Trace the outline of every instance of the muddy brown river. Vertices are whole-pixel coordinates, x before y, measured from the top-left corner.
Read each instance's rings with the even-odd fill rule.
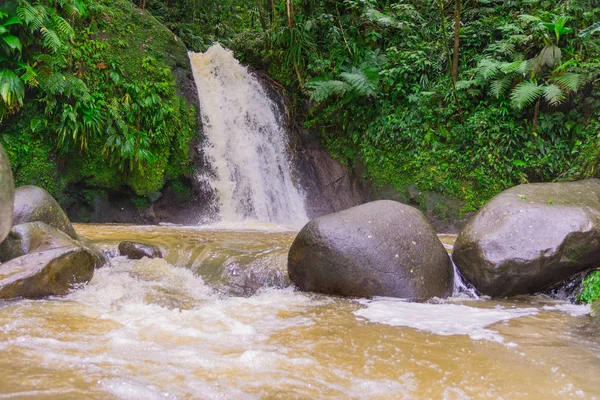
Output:
[[[0,398],[37,399],[499,399],[600,399],[600,341],[583,333],[580,327],[588,321],[587,308],[539,296],[495,301],[459,295],[451,299],[422,304],[386,298],[348,299],[296,292],[289,284],[286,272],[287,251],[296,233],[265,225],[201,228],[169,226],[76,225],[77,231],[114,256],[121,240],[138,240],[160,246],[166,260],[112,258],[110,264],[96,272],[92,282],[65,297],[37,301],[23,300],[0,302]],[[443,236],[448,249],[455,237]]]

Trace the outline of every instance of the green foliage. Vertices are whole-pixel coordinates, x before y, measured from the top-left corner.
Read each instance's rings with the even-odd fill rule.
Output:
[[[13,114],[26,105],[21,115],[9,116],[1,132],[1,138],[13,150],[10,156],[18,184],[35,183],[59,195],[69,187],[117,191],[127,187],[137,195],[153,197],[162,187],[167,179],[176,179],[188,171],[187,144],[195,134],[196,112],[177,93],[177,85],[172,70],[187,67],[187,54],[182,42],[148,13],[143,14],[128,0],[69,0],[49,1],[10,0],[6,8],[19,17],[7,20],[8,12],[0,15],[0,24],[10,23],[23,44],[22,49],[0,48],[13,53],[17,60],[5,65],[0,54],[0,89],[5,107]],[[37,168],[43,172],[43,180],[38,179],[33,172]],[[1,69],[4,65],[16,67]]]
[[[463,211],[475,210],[500,191],[520,183],[598,176],[600,157],[598,131],[600,124],[598,82],[600,75],[600,47],[597,38],[600,4],[594,0],[559,1],[463,2],[460,25],[459,65],[455,96],[453,92],[452,62],[454,2],[354,0],[311,0],[294,3],[293,26],[301,38],[294,41],[284,35],[289,29],[289,14],[283,1],[276,3],[274,17],[251,31],[247,25],[237,24],[238,38],[233,44],[238,54],[282,83],[291,97],[292,113],[318,135],[329,152],[347,165],[362,164],[368,176],[378,184],[392,187],[402,194],[410,184],[463,200]]]
[[[585,278],[582,283],[582,290],[578,298],[579,301],[585,304],[589,304],[600,298],[600,271],[594,271]]]

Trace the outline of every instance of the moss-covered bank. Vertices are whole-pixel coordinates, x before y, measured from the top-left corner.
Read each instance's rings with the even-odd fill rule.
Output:
[[[156,200],[164,184],[187,191],[184,184],[191,171],[189,145],[197,129],[196,96],[184,43],[149,13],[143,12],[128,0],[101,0],[88,3],[79,18],[70,20],[75,33],[66,46],[65,64],[52,66],[46,87],[30,87],[21,110],[1,123],[0,140],[10,159],[17,186],[32,184],[45,188],[65,207],[78,203],[91,203],[94,198],[107,196],[117,192],[131,198],[141,209]],[[70,86],[83,81],[82,89],[78,91]],[[182,198],[189,197],[185,192]]]

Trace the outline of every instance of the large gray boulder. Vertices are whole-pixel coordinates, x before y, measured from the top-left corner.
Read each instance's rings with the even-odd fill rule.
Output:
[[[94,257],[94,268],[101,268],[107,261],[102,252],[80,241],[75,240],[66,234],[42,222],[37,221],[14,226],[5,240],[0,245],[0,262],[6,262],[11,260],[28,254],[35,253],[62,247],[70,247],[77,246],[83,248]],[[2,266],[0,266],[0,273],[2,270]]]
[[[12,227],[14,188],[12,173],[8,159],[1,145],[0,146],[0,242],[2,242]]]
[[[64,295],[77,286],[88,282],[93,277],[96,259],[88,250],[79,246],[68,246],[25,255],[12,260],[0,266],[0,299],[6,299],[19,297],[28,298],[40,298],[53,295]]]
[[[529,184],[517,186],[507,190],[494,198],[477,213],[460,234],[454,246],[453,259],[462,275],[468,280],[483,294],[498,297],[536,293],[552,287],[579,272],[599,264],[600,260],[600,179],[591,179],[577,182]]]
[[[394,201],[383,200],[365,204],[337,213],[314,219],[302,229],[292,244],[288,257],[288,271],[290,278],[301,290],[346,296],[370,297],[375,296],[390,296],[419,301],[435,297],[446,297],[453,292],[453,268],[449,257],[443,245],[421,212],[414,208]]]
[[[17,225],[37,221],[43,222],[48,225],[65,233],[74,239],[77,239],[77,235],[72,225],[67,216],[55,199],[49,193],[43,189],[35,186],[24,186],[18,188],[15,192],[14,210],[13,217],[13,225]]]

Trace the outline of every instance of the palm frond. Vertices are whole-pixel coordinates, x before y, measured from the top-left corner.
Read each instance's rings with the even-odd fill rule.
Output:
[[[550,79],[555,83],[563,90],[569,92],[576,92],[581,86],[583,82],[583,77],[581,74],[571,73],[565,73]]]
[[[522,82],[513,89],[511,93],[511,101],[514,107],[521,109],[527,106],[534,104],[544,92],[544,88],[535,81],[531,80]]]
[[[549,105],[554,106],[560,105],[566,98],[566,96],[562,89],[555,84],[545,85],[544,89],[543,96],[546,101]]]

